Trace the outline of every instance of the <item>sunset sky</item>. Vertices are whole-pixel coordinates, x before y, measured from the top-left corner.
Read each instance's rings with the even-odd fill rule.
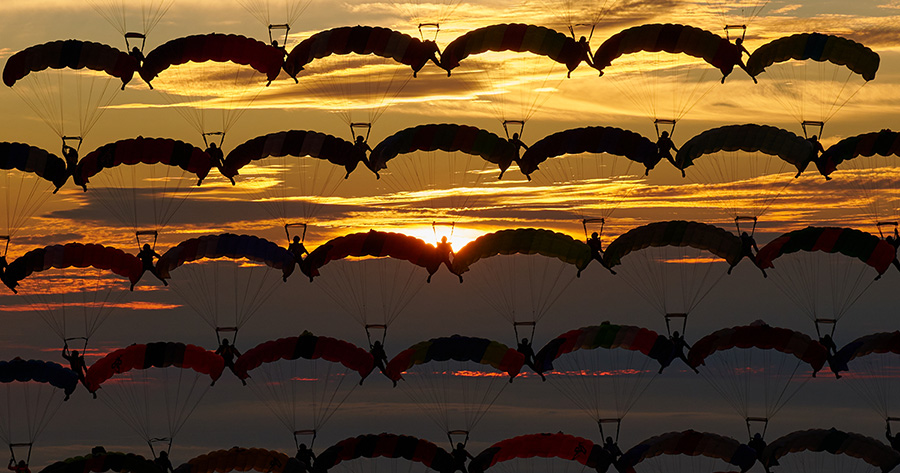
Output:
[[[125,48],[122,31],[143,31],[141,6],[168,9],[148,35],[144,53],[173,38],[210,32],[232,33],[269,41],[266,25],[291,22],[287,50],[317,32],[341,26],[378,25],[419,37],[419,23],[441,23],[436,43],[442,48],[464,32],[497,23],[524,22],[567,32],[566,12],[579,24],[596,20],[590,49],[624,28],[651,23],[684,23],[723,35],[724,24],[748,24],[744,46],[751,52],[773,39],[807,31],[838,35],[861,42],[881,55],[877,78],[869,83],[839,67],[775,67],[758,76],[758,86],[738,67],[721,86],[719,71],[696,59],[646,53],[615,60],[602,77],[584,63],[567,80],[565,66],[529,54],[493,53],[470,57],[450,75],[430,62],[413,79],[408,67],[370,58],[343,56],[313,62],[296,83],[283,73],[267,88],[263,76],[229,64],[184,65],[162,73],[151,91],[137,74],[123,91],[100,75],[45,72],[46,77],[0,89],[0,141],[28,143],[60,156],[60,136],[83,135],[81,157],[105,144],[138,136],[174,138],[204,148],[201,132],[224,132],[224,153],[254,137],[284,130],[311,130],[352,140],[349,123],[371,122],[370,147],[401,129],[434,122],[473,125],[504,137],[503,121],[526,120],[521,139],[529,145],[552,133],[585,126],[617,126],[657,141],[653,118],[678,121],[672,136],[677,147],[704,130],[730,124],[769,124],[803,136],[802,120],[826,121],[820,141],[827,147],[845,137],[896,127],[900,112],[900,3],[896,0],[813,0],[593,0],[329,2],[321,0],[90,0],[0,1],[0,63],[31,45],[72,38]],[[794,167],[757,153],[721,153],[687,170],[687,178],[664,160],[644,179],[642,166],[606,156],[593,170],[574,159],[544,162],[529,182],[514,164],[499,181],[497,167],[461,153],[434,152],[396,157],[378,179],[362,164],[344,181],[343,168],[327,165],[300,173],[294,159],[275,158],[242,168],[234,186],[214,169],[199,188],[194,177],[171,176],[146,169],[92,178],[86,193],[69,181],[56,195],[38,188],[34,217],[12,224],[18,200],[33,191],[3,181],[9,262],[33,248],[67,242],[100,243],[136,253],[135,231],[159,230],[158,254],[189,238],[230,232],[255,235],[286,246],[284,223],[308,223],[305,245],[310,250],[334,237],[374,229],[407,233],[432,243],[448,235],[456,250],[480,235],[506,228],[548,228],[581,239],[597,228],[582,226],[582,220],[604,218],[603,245],[632,228],[661,220],[697,220],[733,231],[735,215],[760,217],[755,236],[760,247],[782,233],[812,225],[851,227],[877,234],[875,223],[900,219],[898,157],[885,158],[874,168],[839,168],[827,182],[811,164],[798,179]],[[615,277],[593,262],[578,279],[572,265],[535,264],[533,256],[516,258],[515,266],[474,267],[462,285],[443,267],[427,285],[425,270],[401,263],[398,275],[367,261],[365,269],[326,266],[313,285],[298,271],[284,284],[276,271],[259,276],[258,310],[240,332],[237,345],[242,352],[264,341],[311,332],[366,346],[364,324],[353,305],[363,297],[372,308],[394,290],[415,293],[390,326],[386,344],[388,358],[416,342],[455,333],[492,339],[516,347],[512,323],[496,312],[535,313],[548,299],[551,306],[533,332],[535,350],[562,332],[607,321],[667,332],[663,314],[693,307],[674,286],[662,311],[639,294],[654,283],[626,256]],[[148,273],[132,294],[121,280],[49,272],[15,296],[3,288],[0,304],[5,329],[0,336],[0,359],[35,358],[60,362],[61,334],[78,337],[77,318],[51,330],[38,292],[64,292],[70,315],[89,303],[70,289],[112,285],[109,316],[91,339],[87,361],[134,342],[179,341],[215,349],[214,331],[193,310],[207,289],[221,304],[207,311],[231,314],[254,284],[217,279],[195,288],[174,273],[168,290]],[[782,290],[813,276],[780,274],[777,263],[767,280],[747,261],[722,278],[727,265],[720,260],[709,270],[715,286],[691,313],[686,334],[689,344],[715,330],[759,320],[816,335],[806,309],[831,318],[830,303],[800,309]],[[623,422],[619,444],[623,450],[654,434],[691,428],[747,440],[743,419],[699,377],[678,361],[653,381]],[[293,451],[291,435],[254,394],[227,371],[200,403],[175,440],[171,457],[176,465],[207,451],[239,445]],[[601,442],[594,421],[531,372],[507,387],[471,436],[468,450],[474,454],[499,440],[527,433],[562,431]],[[351,435],[384,432],[420,436],[446,447],[445,433],[385,378],[376,373],[355,390],[318,434],[316,452]],[[31,462],[36,466],[88,452],[92,446],[150,455],[142,438],[80,387],[37,440]],[[883,439],[884,420],[826,370],[796,395],[768,426],[767,440],[800,429],[834,427]],[[841,287],[866,291],[838,323],[834,338],[840,346],[864,334],[894,330],[900,276],[894,268],[869,286],[876,272],[863,268],[838,269]],[[162,202],[152,193],[171,182],[181,186],[165,204],[176,210],[151,222],[128,223],[159,211],[142,206]],[[749,155],[761,167],[731,172],[716,164]],[[63,108],[63,120],[40,116],[42,104]],[[710,259],[706,252],[679,266],[694,269]],[[55,90],[77,74],[79,83],[60,94]],[[508,290],[515,307],[502,306]],[[84,105],[100,92],[99,106]],[[649,300],[668,289],[652,288]],[[297,190],[280,184],[295,178]]]

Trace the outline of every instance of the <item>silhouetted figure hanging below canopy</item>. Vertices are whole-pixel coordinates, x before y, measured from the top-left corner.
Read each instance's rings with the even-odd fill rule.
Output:
[[[734,43],[735,47],[735,64],[745,71],[752,79],[755,84],[759,83],[756,78],[756,77],[751,74],[743,60],[743,54],[746,53],[749,57],[750,55],[749,51],[743,46],[743,38],[737,38]],[[727,74],[721,78],[721,83],[724,84]]]
[[[579,48],[579,53],[581,56],[581,60],[587,63],[590,67],[594,67],[593,56],[591,51],[589,42],[585,36],[581,36],[577,43],[577,47]],[[567,74],[567,78],[571,78],[571,74],[572,70],[570,69]]]
[[[16,462],[15,458],[11,458],[8,465],[8,469],[16,473],[31,473],[27,463],[23,460]]]
[[[362,160],[365,165],[369,167],[368,155],[372,152],[372,148],[368,144],[365,137],[359,134],[356,138],[354,145],[354,149],[357,151],[358,155],[362,156]],[[347,179],[352,169],[348,168],[344,179]],[[355,168],[355,163],[352,167]]]
[[[762,436],[759,432],[756,432],[750,440],[747,445],[754,450],[755,450],[758,460],[763,461],[763,453],[767,445]]]
[[[526,357],[524,364],[541,376],[542,380],[545,380],[545,377],[541,370],[538,369],[535,362],[535,355],[531,343],[528,338],[522,338],[517,347],[517,351]]]
[[[674,331],[669,339],[672,343],[672,352],[669,358],[669,362],[664,364],[660,368],[658,373],[662,373],[665,367],[677,358],[681,359],[686,364],[692,368],[695,373],[699,373],[696,367],[691,366],[684,353],[684,349],[690,350],[691,348],[684,339],[684,337],[680,335],[678,331]]]
[[[659,159],[665,159],[670,162],[673,166],[677,166],[671,152],[672,151],[678,152],[678,148],[674,144],[669,135],[669,131],[663,131],[656,143],[658,156]],[[682,177],[685,177],[685,173],[682,168]]]
[[[144,61],[145,58],[141,50],[136,46],[134,46],[130,52],[129,55],[133,57],[138,63],[138,66],[142,65]],[[123,88],[124,90],[124,85]]]
[[[466,466],[467,460],[474,460],[474,457],[467,451],[462,443],[457,443],[456,448],[451,453],[454,463],[452,473],[456,471],[460,471],[464,473],[468,473]]]
[[[175,473],[171,462],[169,459],[167,451],[161,451],[158,457],[154,459],[154,464],[164,473]]]
[[[144,272],[149,271],[166,286],[168,286],[167,281],[160,276],[155,266],[153,259],[161,256],[151,248],[149,244],[144,244],[141,250],[136,256],[141,260],[142,266],[141,274],[131,285],[130,291],[133,291],[135,285],[141,278]]]
[[[227,338],[223,338],[220,345],[215,352],[215,354],[220,355],[224,361],[224,366],[228,368],[236,375],[234,364],[236,358],[241,356],[241,353],[231,344]],[[247,385],[245,379],[239,377],[243,385]],[[215,385],[215,379],[211,384],[211,385]]]
[[[381,342],[376,340],[370,347],[369,353],[373,356],[375,366],[379,368],[383,374],[386,370],[387,358],[384,348]],[[360,380],[360,385],[361,385],[363,380]]]
[[[73,147],[64,142],[62,148],[62,153],[66,163],[66,170],[69,175],[73,175],[79,158],[77,150]]]
[[[591,255],[592,259],[597,261],[612,274],[614,275],[617,273],[609,267],[606,263],[603,256],[604,252],[602,245],[602,242],[597,232],[593,232],[590,238],[586,242],[591,250]]]
[[[895,434],[897,435],[892,435],[890,423],[889,419],[886,423],[886,437],[891,447],[896,451],[900,451],[900,433]]]
[[[754,238],[745,231],[740,234],[741,246],[741,258],[737,260],[734,264],[730,265],[727,274],[731,274],[734,267],[745,257],[755,264],[756,264],[756,254],[760,251]],[[760,268],[764,277],[768,277],[764,269]]]
[[[65,343],[62,352],[62,357],[68,361],[70,365],[70,369],[77,375],[79,381],[87,388],[87,384],[86,379],[87,369],[83,354],[81,354],[76,350],[69,351],[67,342]],[[69,400],[69,396],[67,393],[65,400]],[[93,393],[93,397],[96,398],[96,393]]]
[[[299,462],[303,471],[309,473],[313,471],[313,464],[316,458],[316,457],[312,450],[303,443],[301,443],[298,447],[297,451],[295,455],[295,459]]]
[[[526,151],[530,148],[520,139],[519,133],[513,133],[512,137],[507,141],[512,144],[515,150],[515,162],[518,163],[520,158],[520,149],[524,148]],[[498,179],[502,179],[505,169],[501,169]]]
[[[435,257],[437,262],[435,266],[435,271],[443,264],[452,272],[455,274],[454,268],[450,258],[455,255],[452,250],[452,244],[447,241],[447,237],[443,236],[440,242],[435,246]],[[427,277],[427,282],[430,284],[433,273]],[[463,280],[461,275],[457,273],[457,275],[461,284]]]

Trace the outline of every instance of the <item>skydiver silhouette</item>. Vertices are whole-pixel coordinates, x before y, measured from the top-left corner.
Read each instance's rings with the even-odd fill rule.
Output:
[[[428,59],[422,63],[423,65],[427,63],[427,60],[431,60],[436,66],[441,67],[440,59],[438,58],[439,48],[436,42],[432,40],[424,40],[423,43],[423,49],[428,55]],[[418,70],[413,69],[413,77],[416,79]],[[448,77],[450,73],[448,70]]]
[[[757,460],[762,461],[762,456],[767,444],[764,440],[759,432],[756,432],[746,445],[751,448],[756,452]]]
[[[376,340],[370,347],[369,353],[373,356],[375,366],[378,367],[383,374],[386,374],[386,369],[387,357],[383,346],[380,341]],[[362,385],[363,380],[360,380],[360,385]],[[396,386],[396,381],[394,383]]]
[[[153,460],[154,464],[164,473],[175,473],[171,462],[169,459],[167,451],[163,451],[160,452],[158,457]]]
[[[522,338],[517,347],[517,351],[526,357],[524,364],[530,368],[536,373],[539,374],[543,381],[545,381],[545,377],[541,370],[538,369],[535,362],[535,355],[530,341],[526,338]]]
[[[64,347],[62,351],[62,357],[68,361],[70,365],[70,369],[76,374],[78,379],[81,384],[88,388],[86,380],[86,363],[84,359],[84,355],[75,350],[69,351],[67,343],[64,343]],[[66,394],[64,400],[69,400],[69,394]],[[93,398],[97,397],[96,392],[92,392]]]
[[[740,234],[741,248],[741,257],[734,264],[730,266],[727,272],[730,275],[734,267],[745,257],[747,258],[756,265],[756,254],[759,250],[755,239],[745,231]],[[760,268],[764,277],[764,278],[768,278],[764,268]]]
[[[837,379],[841,378],[838,367],[841,363],[837,363],[835,358],[838,350],[835,342],[829,334],[825,334],[824,336],[820,337],[819,342],[821,344],[827,349],[826,357],[827,361],[834,374]],[[814,378],[816,373],[812,374]]]
[[[467,451],[462,443],[457,443],[456,447],[451,453],[454,463],[452,473],[456,471],[460,471],[464,473],[468,473],[467,471],[466,464],[468,460],[474,460],[474,457]]]
[[[234,359],[241,356],[241,354],[234,346],[230,344],[228,338],[223,338],[221,343],[215,352],[215,354],[219,355],[223,358],[225,367],[227,367],[237,376],[234,365]],[[245,380],[241,378],[242,384],[246,386],[247,384]],[[215,380],[212,381],[211,386],[215,384]]]
[[[129,55],[133,57],[138,63],[139,68],[142,65],[145,58],[141,50],[136,46],[135,45],[129,53]],[[124,90],[124,83],[123,86],[122,90]]]
[[[822,144],[818,139],[817,135],[813,135],[806,140],[811,144],[812,148],[812,155],[810,160],[818,166],[821,170],[821,161],[820,163],[821,154],[825,152]],[[825,176],[826,180],[831,180],[831,176]],[[799,177],[801,173],[799,170],[795,177]]]
[[[66,171],[69,176],[74,175],[75,169],[79,158],[77,150],[71,146],[64,142],[62,148],[62,153],[66,163]],[[85,188],[86,191],[86,185]]]
[[[159,258],[160,256],[151,248],[149,244],[144,244],[141,250],[136,256],[142,261],[142,270],[136,281],[131,284],[130,290],[133,291],[135,285],[143,276],[144,272],[149,271],[166,286],[169,286],[166,280],[160,276],[153,261],[154,257]]]
[[[608,266],[604,259],[604,251],[602,247],[602,242],[597,232],[593,232],[590,238],[586,242],[589,247],[590,247],[592,259],[597,261],[612,274],[614,275],[617,273]],[[578,270],[577,277],[580,277],[581,270]]]
[[[663,131],[658,139],[656,143],[658,156],[660,160],[664,158],[672,164],[672,165],[677,167],[671,152],[673,150],[677,152],[678,148],[674,144],[669,135],[668,131]],[[685,173],[683,169],[681,171],[683,177],[685,177]],[[646,175],[649,171],[649,167],[645,173],[645,174]]]
[[[520,149],[523,148],[527,151],[530,148],[520,139],[520,135],[517,133],[513,133],[512,138],[508,139],[508,142],[514,146],[515,152],[515,162],[518,163],[520,158]],[[504,173],[506,169],[501,169],[498,179],[502,179]]]
[[[11,458],[8,465],[8,470],[12,471],[16,473],[31,473],[29,468],[27,464],[24,460],[20,460],[17,464],[15,458]]]
[[[205,151],[210,157],[214,166],[224,175],[224,165],[225,167],[224,158],[224,154],[221,148],[218,147],[215,142],[210,142],[208,146]],[[233,186],[235,183],[233,177],[229,177],[229,178]],[[198,186],[201,185],[203,178],[200,178],[197,183]]]
[[[308,251],[300,240],[300,236],[294,235],[292,242],[288,246],[287,250],[292,254],[297,265],[302,267],[302,264],[304,259],[304,255],[308,256],[309,252]],[[283,276],[283,281],[286,282],[288,276]]]
[[[749,51],[743,46],[743,38],[736,38],[734,45],[735,47],[735,53],[734,64],[737,65],[747,73],[751,78],[756,85],[758,81],[748,70],[746,65],[743,60],[743,54],[746,53],[749,57],[750,55]],[[723,74],[721,81],[723,85],[728,74]]]
[[[669,357],[669,362],[659,368],[658,373],[662,373],[665,367],[676,358],[680,359],[691,368],[694,372],[700,374],[696,367],[691,366],[683,351],[686,347],[689,351],[691,348],[684,339],[684,337],[680,335],[678,331],[674,331],[669,339],[672,343],[672,351]]]
[[[892,246],[893,246],[895,250],[895,254],[892,263],[899,271],[900,269],[900,262],[897,257],[897,251],[900,246],[900,233],[897,228],[894,228],[894,235],[888,235],[884,240]]]
[[[367,167],[369,166],[368,155],[372,150],[362,135],[358,135],[353,146],[361,157],[360,161],[362,161]],[[349,175],[357,166],[359,162],[353,162],[345,165],[346,174],[344,178],[347,179]]]
[[[9,273],[8,268],[10,267],[6,263],[5,257],[2,257],[2,261],[5,265],[3,270],[0,273],[0,279],[14,294],[18,294],[16,287],[18,283],[13,276]]]
[[[900,451],[900,433],[895,434],[897,435],[892,435],[889,419],[886,423],[886,437],[889,443],[894,450]]]
[[[447,237],[443,236],[440,242],[435,246],[435,261],[437,261],[435,267],[435,273],[442,263],[447,267],[449,271],[457,275],[459,279],[460,283],[462,283],[463,279],[461,275],[456,273],[450,258],[454,255],[451,244],[447,241]],[[426,282],[430,284],[433,273],[430,273],[426,281]]]
[[[585,36],[581,36],[577,43],[577,47],[579,48],[579,52],[582,61],[586,62],[590,67],[594,67],[592,54],[591,52],[590,45]],[[571,78],[571,70],[569,70],[566,78]]]
[[[312,472],[313,468],[313,464],[316,458],[315,453],[302,442],[298,447],[297,451],[294,458],[299,462],[303,471],[308,472]]]
[[[618,446],[611,436],[607,436],[604,443],[603,448],[606,451],[616,460],[623,455],[623,453]]]

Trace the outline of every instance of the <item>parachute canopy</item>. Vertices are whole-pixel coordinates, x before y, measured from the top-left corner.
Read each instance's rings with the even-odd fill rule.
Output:
[[[140,75],[148,84],[167,68],[191,62],[230,62],[251,67],[260,73],[265,75],[269,81],[275,80],[282,68],[283,52],[279,49],[257,40],[238,35],[212,33],[178,38],[159,46],[147,54],[140,71]]]
[[[728,328],[716,331],[695,342],[688,355],[689,364],[693,367],[704,365],[706,358],[716,352],[736,348],[745,349],[749,348],[770,349],[789,354],[810,365],[814,371],[819,371],[825,364],[828,353],[824,346],[803,333],[788,329],[773,327],[763,323],[756,323],[751,325]]]
[[[265,239],[250,235],[227,234],[205,236],[186,240],[165,252],[157,262],[157,269],[161,277],[166,279],[171,278],[170,272],[186,263],[203,259],[217,259],[221,258],[242,259],[263,263],[273,269],[281,270],[285,279],[293,272],[295,260],[293,255],[287,250]]]
[[[359,162],[365,162],[365,155],[350,142],[334,136],[313,131],[297,130],[290,130],[259,136],[251,139],[233,149],[226,158],[223,173],[226,177],[234,177],[242,167],[254,161],[261,160],[271,156],[276,157],[292,156],[301,157],[307,156],[328,161],[333,164],[346,167],[348,173],[353,171]]]
[[[138,281],[142,273],[142,266],[140,261],[137,257],[116,248],[95,244],[68,243],[64,245],[53,245],[43,248],[34,249],[10,263],[3,276],[3,280],[10,288],[14,288],[21,280],[38,271],[43,271],[51,268],[92,267],[103,270],[108,270],[120,276],[128,278],[133,285]]]
[[[90,366],[87,372],[86,381],[89,391],[94,392],[100,388],[101,384],[117,374],[133,370],[143,370],[153,367],[161,368],[173,366],[185,369],[191,369],[199,373],[209,375],[213,382],[220,377],[224,368],[224,361],[219,355],[198,346],[174,342],[155,342],[147,344],[135,344],[125,348],[116,350],[108,354]]]
[[[432,361],[444,361],[448,360],[469,361],[491,366],[496,369],[506,373],[512,378],[518,375],[524,362],[524,357],[521,353],[498,342],[487,339],[455,335],[451,337],[435,338],[427,341],[421,342],[397,354],[387,365],[386,374],[393,380],[398,380],[402,377],[402,373],[413,366],[428,363]]]
[[[676,166],[682,170],[694,164],[694,161],[702,156],[722,151],[740,151],[755,152],[760,151],[766,154],[776,156],[796,167],[799,175],[815,156],[812,146],[809,141],[786,130],[766,125],[746,124],[742,125],[730,125],[707,130],[684,143],[678,151],[675,158]]]
[[[363,378],[367,377],[374,367],[374,360],[369,352],[348,342],[332,338],[305,333],[297,337],[288,337],[262,343],[244,353],[235,363],[235,372],[242,380],[250,376],[248,372],[265,363],[269,363],[280,360],[291,360],[300,358],[311,359],[322,359],[333,362],[340,363],[349,369],[356,371]]]
[[[435,256],[435,248],[422,240],[403,234],[371,230],[365,233],[357,233],[335,238],[321,245],[311,252],[309,256],[304,259],[300,269],[312,279],[320,274],[319,269],[330,262],[349,257],[362,257],[366,256],[387,257],[408,261],[412,264],[426,268],[430,274],[436,272],[440,263]]]
[[[517,458],[529,458],[533,457],[556,458],[578,462],[590,468],[596,468],[601,464],[609,465],[608,453],[602,447],[586,439],[561,433],[548,433],[523,435],[501,441],[482,451],[469,465],[469,472],[474,473],[480,473],[498,463]]]
[[[86,185],[91,177],[105,169],[111,168],[122,165],[149,164],[159,164],[169,166],[176,166],[187,172],[194,174],[201,181],[207,176],[213,164],[212,160],[208,154],[199,148],[181,141],[162,138],[150,138],[139,137],[132,139],[122,140],[104,145],[90,153],[80,160],[74,172],[73,180],[78,185]]]
[[[808,451],[815,452],[827,452],[833,454],[841,454],[860,459],[884,472],[888,472],[900,463],[900,453],[879,441],[859,434],[845,432],[832,428],[827,430],[823,429],[813,429],[794,432],[781,437],[771,442],[763,452],[762,463],[767,467],[777,464],[778,459],[792,453]]]
[[[322,471],[328,470],[342,462],[363,457],[368,458],[382,457],[393,458],[401,458],[420,463],[433,470],[444,473],[450,472],[453,468],[454,462],[452,456],[442,448],[429,441],[410,436],[382,433],[378,434],[361,435],[343,440],[328,448],[316,457],[315,466],[317,470]]]
[[[634,351],[638,351],[662,363],[668,363],[673,348],[668,338],[653,331],[643,328],[634,326],[610,324],[606,322],[598,326],[583,327],[563,334],[547,343],[535,356],[535,364],[541,372],[552,370],[554,360],[569,353],[581,350],[592,350],[598,348],[612,349],[619,348]]]
[[[867,133],[846,138],[829,147],[820,157],[817,163],[820,173],[827,177],[843,162],[860,156],[869,157],[876,155],[883,156],[900,155],[900,133],[885,129],[878,132]]]
[[[867,81],[873,80],[879,67],[880,59],[879,55],[867,47],[857,42],[842,37],[817,33],[802,33],[774,40],[756,49],[750,56],[747,62],[747,68],[751,76],[757,75],[773,64],[790,60],[812,60],[820,62],[828,61],[838,65],[845,65],[848,69],[861,76]]]
[[[61,69],[68,68],[77,70],[86,68],[92,70],[102,72],[122,80],[123,86],[129,82],[138,68],[138,64],[135,58],[126,53],[105,44],[75,40],[64,40],[51,42],[30,47],[15,54],[7,61],[3,71],[3,81],[8,87],[13,87],[16,82],[33,72],[38,72],[48,69]]]
[[[547,57],[552,60],[565,65],[569,71],[573,71],[587,56],[587,52],[569,36],[551,29],[539,26],[523,24],[499,24],[472,30],[457,38],[447,45],[441,53],[441,67],[449,72],[459,66],[461,61],[471,55],[492,51],[529,52]]]
[[[109,471],[135,473],[158,473],[159,468],[153,461],[136,454],[128,453],[108,452],[100,454],[92,454],[70,458],[65,460],[56,462],[44,468],[40,473],[80,473],[95,472],[99,473]]]
[[[618,237],[607,248],[604,255],[604,259],[610,268],[620,264],[622,258],[632,252],[649,247],[676,246],[686,246],[707,251],[725,260],[732,266],[737,264],[741,258],[741,243],[739,238],[730,232],[714,226],[697,222],[683,221],[675,221],[657,222],[635,228]]]
[[[681,432],[671,432],[652,437],[629,449],[619,460],[621,466],[631,468],[643,461],[659,455],[674,455],[703,456],[720,459],[732,465],[739,467],[742,472],[749,470],[755,463],[757,456],[755,451],[749,447],[731,438],[709,433],[688,430]]]
[[[818,251],[829,253],[841,253],[847,256],[858,259],[867,265],[873,267],[879,275],[884,273],[896,257],[896,249],[889,243],[873,235],[857,230],[849,228],[825,227],[806,227],[808,228],[787,233],[777,238],[761,248],[757,255],[756,262],[758,266],[765,269],[774,267],[774,260],[785,254],[801,251],[811,252]]]
[[[50,153],[43,149],[22,143],[8,142],[0,142],[0,170],[16,170],[28,173],[33,173],[37,176],[53,184],[57,190],[69,179],[65,161],[57,156]]]
[[[565,263],[572,264],[581,272],[591,261],[591,251],[587,245],[564,234],[544,229],[525,228],[521,229],[502,230],[484,235],[469,243],[457,252],[454,257],[453,265],[455,273],[460,274],[467,272],[474,263],[482,259],[498,255],[527,254],[538,254],[551,258],[555,258]]]
[[[299,462],[285,454],[277,451],[258,448],[248,448],[234,447],[227,450],[217,450],[193,458],[174,470],[178,473],[209,473],[239,471],[255,471],[263,473],[299,473],[303,471]]]
[[[541,163],[548,159],[567,154],[592,153],[608,153],[613,155],[622,156],[645,166],[647,170],[652,169],[660,160],[656,144],[639,134],[631,131],[613,127],[594,126],[567,130],[549,135],[534,143],[522,156],[519,163],[519,168],[524,174],[529,175],[536,170]]]
[[[33,381],[47,384],[64,391],[67,396],[73,393],[78,383],[78,376],[71,370],[53,362],[38,360],[26,360],[18,358],[8,361],[0,361],[0,383],[25,382]]]

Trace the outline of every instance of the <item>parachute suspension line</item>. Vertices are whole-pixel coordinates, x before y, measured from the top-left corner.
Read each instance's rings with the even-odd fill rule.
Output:
[[[604,433],[603,424],[615,424],[615,434],[614,438],[615,442],[618,442],[619,437],[622,418],[620,417],[614,418],[598,418],[597,422],[601,437],[602,442],[607,435]]]
[[[734,221],[738,235],[742,235],[742,231],[740,225],[740,221],[752,221],[752,226],[748,234],[752,237],[754,234],[757,224],[757,217],[753,216],[735,216]]]
[[[681,330],[681,336],[684,337],[687,323],[688,313],[668,313],[664,315],[668,335],[671,339],[673,331],[672,331],[670,323],[672,319],[682,319]]]
[[[304,429],[302,430],[296,430],[293,432],[293,436],[296,449],[299,450],[301,444],[307,443],[300,440],[301,437],[310,437],[308,448],[312,449],[317,436],[317,432],[316,429]]]

